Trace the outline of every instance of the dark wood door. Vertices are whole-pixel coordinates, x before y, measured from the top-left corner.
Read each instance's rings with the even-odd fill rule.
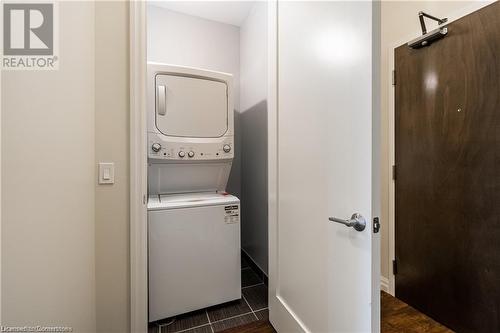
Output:
[[[395,50],[396,89],[395,93],[396,227],[396,297],[457,332],[500,332],[500,3],[494,3],[449,25],[449,36],[425,48],[413,50],[404,45]]]

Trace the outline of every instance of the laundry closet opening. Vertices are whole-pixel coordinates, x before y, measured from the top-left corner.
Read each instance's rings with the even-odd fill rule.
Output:
[[[267,178],[268,134],[268,49],[268,17],[267,4],[263,2],[211,2],[156,1],[147,3],[147,49],[148,71],[147,77],[148,159],[148,294],[150,331],[177,332],[195,328],[200,331],[215,332],[268,318],[267,300],[268,248],[268,182]]]

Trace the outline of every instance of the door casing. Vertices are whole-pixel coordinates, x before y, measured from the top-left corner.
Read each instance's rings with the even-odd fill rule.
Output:
[[[146,82],[147,60],[146,56],[147,44],[147,30],[146,1],[130,1],[129,27],[130,31],[130,172],[130,315],[130,328],[132,332],[143,333],[148,333],[147,240],[147,208],[146,204],[147,190],[147,169],[146,134],[147,130],[146,115],[143,111],[146,107]],[[277,159],[276,153],[277,141],[276,123],[277,115],[276,76],[277,37],[275,28],[277,24],[277,1],[271,0],[268,3],[268,118],[268,131],[269,195],[268,199],[269,211],[269,244],[271,244],[275,225],[272,221],[277,212],[276,207],[276,175],[271,170],[276,167]],[[269,255],[271,261],[273,253],[271,249]],[[270,280],[269,291],[272,292],[272,285]]]
[[[131,1],[130,6],[129,26],[130,30],[130,313],[131,317],[130,322],[131,331],[147,333],[148,327],[147,300],[147,233],[146,226],[147,216],[146,203],[147,183],[146,138],[146,121],[144,111],[146,103],[145,84],[147,39],[146,32],[146,3],[139,1]],[[271,246],[277,234],[277,133],[277,0],[269,0],[268,5],[268,168],[269,248],[270,275],[274,274],[272,262],[277,260],[276,253]],[[304,331],[304,325],[293,327],[276,327],[282,331]],[[270,279],[269,284],[269,301],[276,290],[275,282]],[[372,327],[378,327],[379,318],[372,318]],[[282,310],[278,315],[289,316],[291,312]],[[379,20],[374,20],[374,24],[380,25]],[[379,285],[378,279],[374,279],[374,284]],[[379,275],[379,269],[372,272]],[[377,210],[373,210],[374,214],[379,214]],[[373,108],[380,108],[375,103]],[[271,316],[271,322],[275,322]]]

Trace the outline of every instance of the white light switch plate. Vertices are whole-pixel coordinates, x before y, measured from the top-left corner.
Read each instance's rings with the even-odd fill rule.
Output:
[[[114,184],[114,163],[108,163],[100,162],[99,165],[99,176],[98,180],[99,184]]]

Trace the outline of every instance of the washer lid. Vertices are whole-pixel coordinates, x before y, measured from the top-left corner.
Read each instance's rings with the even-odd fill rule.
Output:
[[[148,205],[148,210],[159,210],[181,208],[189,208],[203,206],[223,205],[230,204],[239,204],[239,199],[233,195],[221,193],[209,192],[204,193],[198,193],[176,194],[154,195],[149,196]]]
[[[214,138],[223,136],[228,131],[228,95],[226,82],[216,79],[175,74],[158,74],[155,79],[156,113],[156,127],[163,134],[169,136],[207,138]]]

